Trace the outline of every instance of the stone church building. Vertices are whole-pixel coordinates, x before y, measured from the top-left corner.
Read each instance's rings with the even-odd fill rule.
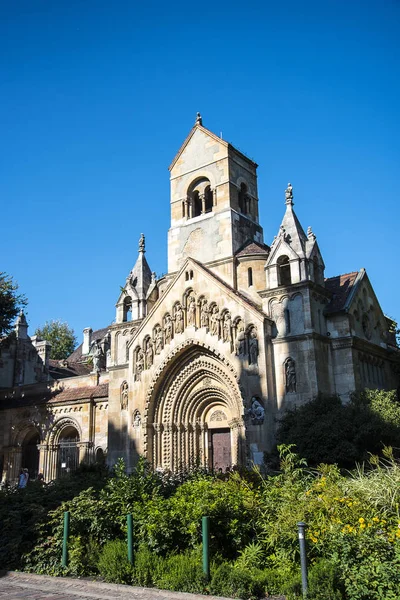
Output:
[[[365,388],[393,389],[398,387],[399,354],[391,329],[392,322],[383,313],[365,270],[326,278],[324,259],[312,229],[304,230],[294,210],[293,188],[287,185],[283,219],[276,236],[266,245],[260,220],[256,164],[231,145],[204,127],[200,116],[170,165],[170,193],[171,221],[168,236],[168,274],[157,280],[146,259],[145,236],[140,237],[137,259],[116,301],[116,321],[101,330],[84,329],[83,342],[66,361],[49,360],[50,344],[28,335],[25,315],[19,315],[14,334],[2,342],[0,360],[0,462],[3,481],[15,482],[21,466],[29,469],[32,478],[40,471],[48,481],[71,471],[82,461],[106,460],[111,465],[122,456],[130,470],[141,454],[156,468],[174,470],[194,463],[218,470],[234,465],[262,464],[264,452],[272,448],[277,419],[284,409],[305,403],[318,394],[338,394],[345,402],[353,391]]]

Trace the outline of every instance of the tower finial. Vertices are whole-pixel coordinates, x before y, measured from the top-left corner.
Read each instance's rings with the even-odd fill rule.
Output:
[[[291,183],[289,182],[286,190],[285,191],[285,199],[286,197],[285,204],[288,205],[292,205],[294,204],[293,199],[293,189]]]
[[[202,125],[202,118],[200,112],[197,112],[196,121],[195,120],[195,125]]]
[[[141,233],[141,236],[139,240],[139,252],[145,253],[145,237],[143,233]]]

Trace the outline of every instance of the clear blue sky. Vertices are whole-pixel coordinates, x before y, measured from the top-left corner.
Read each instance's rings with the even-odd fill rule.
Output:
[[[400,3],[396,0],[252,1],[187,2],[99,0],[2,0],[0,10],[0,187],[2,230],[0,243],[1,269],[14,276],[29,300],[30,333],[47,319],[60,318],[73,326],[79,338],[85,326],[96,328],[112,323],[120,288],[136,259],[139,234],[145,232],[148,262],[157,273],[165,272],[169,210],[169,164],[201,111],[204,125],[227,139],[259,164],[260,217],[267,244],[277,232],[284,212],[284,190],[289,180],[294,185],[295,209],[304,227],[311,225],[319,241],[328,277],[365,267],[385,312],[399,319],[400,282],[397,250],[400,223],[398,183],[399,162]]]

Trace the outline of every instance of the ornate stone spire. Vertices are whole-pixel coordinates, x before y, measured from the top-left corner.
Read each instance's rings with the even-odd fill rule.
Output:
[[[287,205],[291,205],[292,207],[294,203],[293,200],[293,189],[291,183],[288,183],[288,186],[286,190],[285,191],[285,199],[286,197],[285,204]]]
[[[196,121],[195,120],[195,125],[202,125],[202,118],[200,112],[197,112]]]
[[[316,239],[316,237],[312,230],[311,226],[309,226],[307,230],[307,236],[310,241],[312,241]]]
[[[139,246],[138,251],[144,253],[145,251],[145,237],[143,233],[141,233],[141,236],[139,240]]]

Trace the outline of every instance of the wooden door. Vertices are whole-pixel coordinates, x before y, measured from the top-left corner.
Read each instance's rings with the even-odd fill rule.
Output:
[[[211,430],[212,469],[220,473],[220,471],[225,472],[227,468],[231,466],[231,435],[229,429],[225,429],[221,430]]]

